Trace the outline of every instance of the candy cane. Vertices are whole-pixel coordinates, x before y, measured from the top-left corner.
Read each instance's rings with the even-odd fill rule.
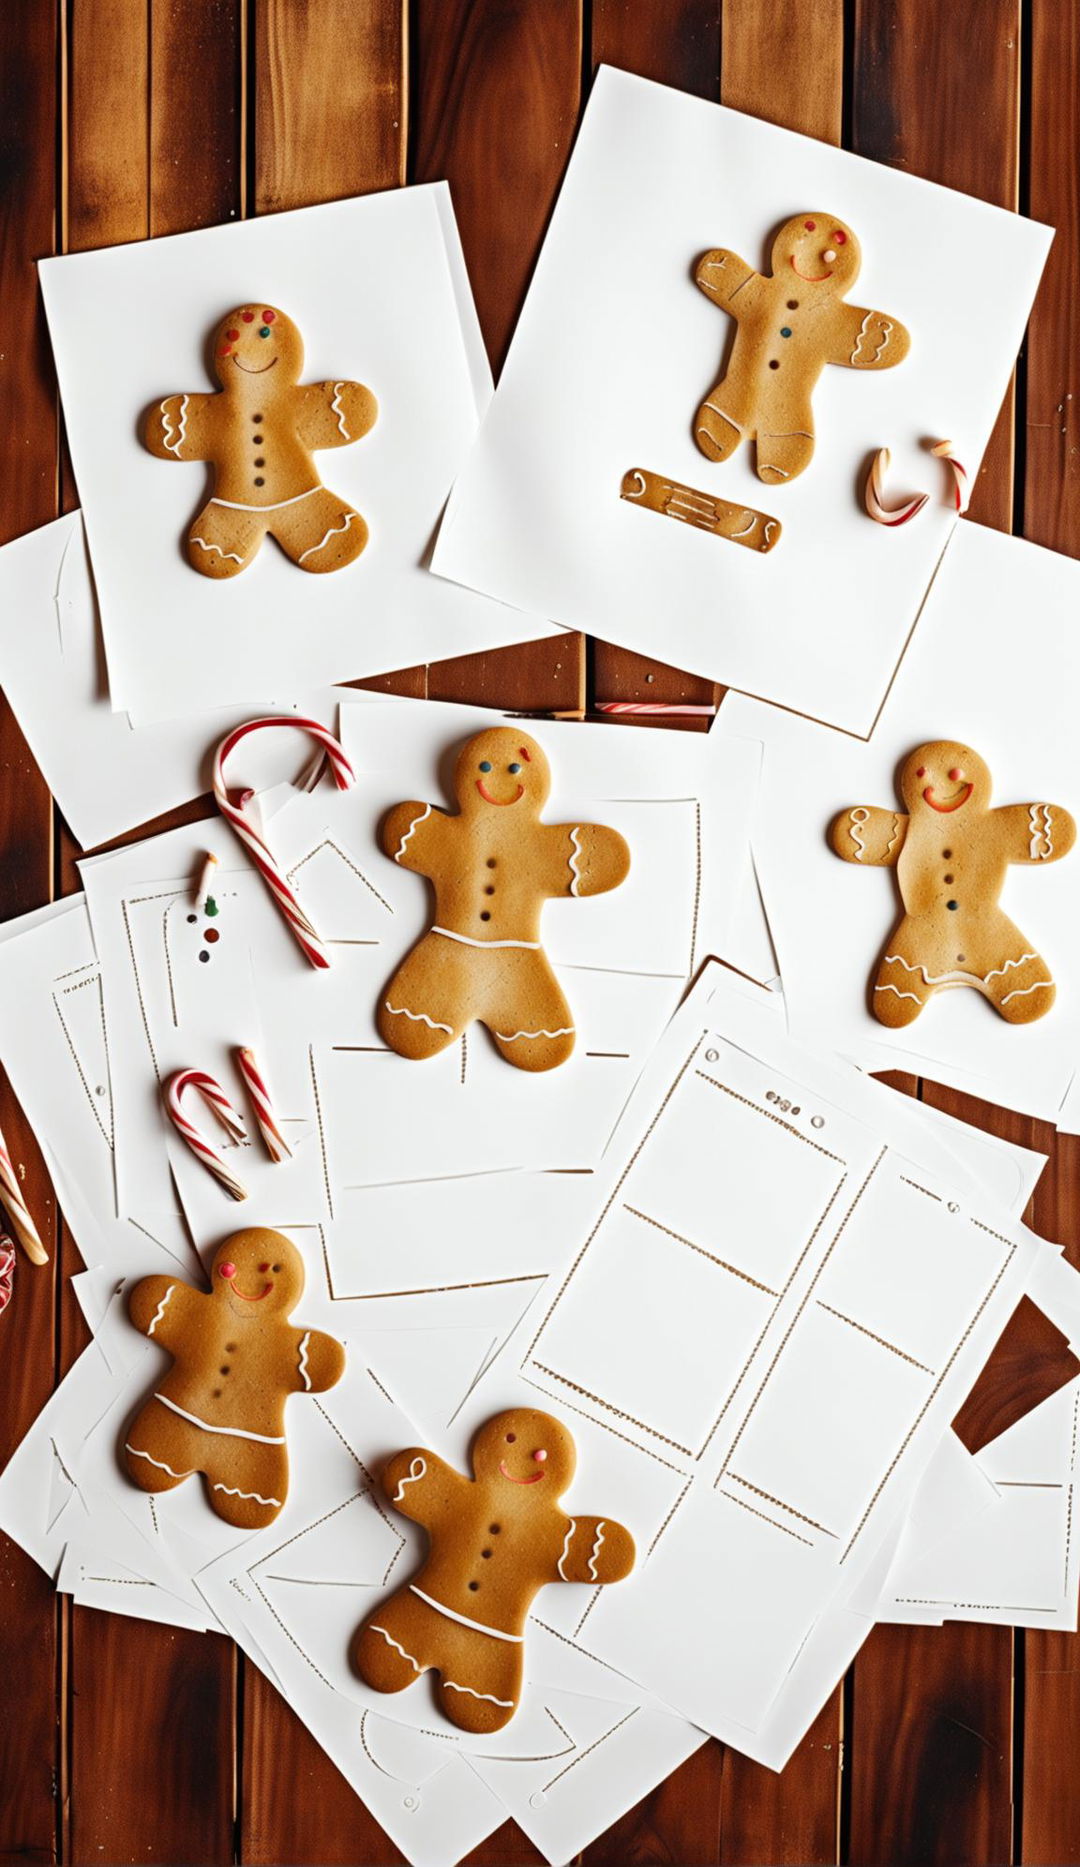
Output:
[[[890,463],[890,450],[885,447],[880,449],[872,462],[867,480],[864,497],[866,509],[870,517],[879,523],[889,527],[895,527],[905,524],[921,512],[928,502],[928,494],[915,495],[901,506],[891,509],[883,504],[883,482]]]
[[[933,457],[947,461],[952,470],[954,478],[954,499],[957,513],[962,513],[967,505],[968,491],[966,484],[968,477],[967,471],[954,455],[952,441],[944,440],[931,447]]]
[[[310,963],[318,969],[327,969],[331,963],[326,947],[281,869],[251,815],[250,804],[253,794],[249,789],[232,796],[225,785],[224,764],[232,750],[248,734],[265,729],[286,727],[312,735],[325,754],[337,789],[346,790],[355,783],[355,773],[338,740],[316,720],[285,715],[258,718],[236,728],[220,743],[213,761],[213,790],[219,809],[248,850],[254,864],[269,887],[290,928]]]
[[[25,1201],[16,1170],[2,1132],[0,1130],[0,1200],[7,1214],[10,1224],[25,1252],[32,1262],[39,1265],[48,1262],[48,1254],[42,1242]]]
[[[613,715],[648,716],[711,717],[718,711],[715,705],[679,704],[668,704],[661,702],[599,701],[594,703],[594,711]]]
[[[176,1071],[164,1082],[163,1093],[167,1112],[181,1136],[199,1159],[220,1182],[233,1199],[240,1201],[247,1197],[247,1190],[221,1156],[203,1137],[182,1108],[182,1099],[188,1090],[195,1089],[234,1140],[246,1139],[245,1122],[213,1077],[201,1070],[188,1068]]]
[[[6,1234],[0,1233],[0,1314],[7,1307],[12,1295],[15,1260],[15,1250],[11,1240]]]
[[[266,1081],[258,1065],[253,1051],[246,1047],[237,1050],[237,1061],[249,1095],[259,1129],[271,1159],[276,1164],[292,1157],[292,1152],[277,1122]]]

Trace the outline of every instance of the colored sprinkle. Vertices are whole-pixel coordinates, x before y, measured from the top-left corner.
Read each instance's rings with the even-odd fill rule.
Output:
[[[205,912],[208,917],[215,917],[219,912],[218,906],[214,897],[208,895],[205,905]]]

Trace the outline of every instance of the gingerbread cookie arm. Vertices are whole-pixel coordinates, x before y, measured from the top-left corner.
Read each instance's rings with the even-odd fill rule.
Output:
[[[145,444],[150,452],[160,459],[207,460],[214,451],[209,431],[210,423],[209,411],[216,398],[211,394],[182,392],[164,397],[161,401],[152,405],[145,418],[143,436]]]
[[[718,304],[724,307],[740,288],[758,275],[741,257],[725,249],[713,249],[702,256],[695,269],[694,279],[699,288]]]
[[[393,1456],[385,1465],[381,1474],[382,1487],[389,1502],[403,1514],[427,1527],[471,1487],[469,1481],[434,1453],[426,1449],[411,1447]]]
[[[180,1281],[163,1275],[155,1275],[143,1279],[132,1289],[128,1301],[129,1314],[132,1322],[139,1331],[174,1353],[189,1327],[195,1320],[202,1305],[211,1299]]]
[[[829,346],[826,360],[834,364],[861,370],[884,370],[895,366],[904,360],[910,348],[910,334],[900,321],[880,312],[839,302],[835,309]]]
[[[565,1532],[553,1579],[594,1584],[604,1584],[622,1580],[632,1570],[635,1558],[634,1540],[626,1528],[615,1520],[592,1517],[569,1517],[565,1518]]]
[[[292,1391],[309,1392],[323,1392],[336,1385],[345,1369],[345,1351],[341,1343],[323,1332],[293,1328],[291,1332],[296,1346],[296,1362],[293,1370]]]
[[[1069,812],[1059,805],[1040,801],[995,808],[990,814],[992,830],[1002,836],[1008,861],[1019,864],[1036,864],[1056,861],[1069,854],[1075,844],[1077,832],[1076,822]]]
[[[868,866],[895,866],[902,850],[909,820],[906,815],[871,806],[855,806],[840,812],[829,827],[828,838],[831,848],[843,860]]]
[[[588,896],[611,891],[622,883],[630,869],[630,850],[622,835],[608,826],[568,823],[543,827],[545,863],[544,868],[544,891],[550,895]]]
[[[378,401],[370,389],[357,382],[341,380],[304,386],[297,392],[299,399],[298,437],[311,449],[327,449],[349,444],[361,438],[373,427],[378,415]]]
[[[430,874],[430,863],[435,857],[435,846],[443,834],[443,827],[448,821],[447,814],[428,803],[410,800],[393,807],[384,820],[380,830],[380,839],[384,852],[402,866],[422,874]]]

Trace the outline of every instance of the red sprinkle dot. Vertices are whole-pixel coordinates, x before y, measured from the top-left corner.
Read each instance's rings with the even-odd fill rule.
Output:
[[[948,775],[951,781],[959,781],[962,777],[962,771],[958,768],[953,768],[949,771]]]
[[[274,322],[276,318],[276,313],[271,309],[264,309],[263,314],[263,321],[268,324]]]
[[[239,338],[240,333],[234,329],[230,329],[225,333],[226,337],[230,343],[235,343]]]
[[[847,243],[847,234],[842,230],[834,230],[831,235],[832,242],[841,246]]]
[[[812,232],[816,230],[816,221],[809,219],[804,222],[805,230]]]
[[[220,933],[218,929],[214,928],[209,928],[204,933],[204,939],[207,944],[215,944],[220,938]]]
[[[247,310],[242,313],[242,320],[247,323],[253,322],[255,315],[253,311]]]
[[[920,766],[917,771],[917,777],[921,779],[926,775],[925,768]]]

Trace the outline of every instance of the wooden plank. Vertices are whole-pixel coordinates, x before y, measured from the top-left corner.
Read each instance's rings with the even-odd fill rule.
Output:
[[[297,0],[260,0],[256,15],[255,95],[251,102],[255,125],[255,212],[264,213],[389,187],[403,177],[405,156],[404,15],[399,0],[325,0],[316,8]],[[239,1858],[248,1863],[398,1861],[400,1855],[296,1715],[256,1667],[245,1664],[240,1803],[237,1831]],[[369,684],[381,691],[424,692],[423,669]]]
[[[1077,289],[1080,278],[1080,230],[1077,223],[1077,179],[1080,142],[1080,14],[1056,0],[1033,0],[1028,9],[1031,29],[1029,206],[1033,216],[1056,226],[1057,232],[1029,328],[1026,377],[1026,446],[1023,503],[1025,537],[1073,556],[1080,556],[1080,424],[1075,377],[1080,335]],[[1069,1867],[1080,1861],[1080,1797],[1076,1795],[1073,1764],[1080,1735],[1080,1636],[1032,1631],[1024,1637],[1023,1735],[1018,1858],[1037,1867]],[[1059,1135],[1050,1167],[1035,1195],[1036,1229],[1064,1244],[1071,1264],[1080,1267],[1080,1143],[1075,1137]]]
[[[133,240],[226,219],[240,208],[237,126],[242,72],[242,0],[216,0],[212,8],[190,0],[154,0],[136,7],[130,0],[77,0],[71,20],[67,166],[67,247],[73,249]],[[71,1858],[214,1863],[231,1861],[235,1659],[227,1641],[77,1608],[72,1610],[68,1661],[70,1802],[68,1847]],[[64,835],[62,877],[66,887],[75,885],[73,839]],[[65,1309],[65,1349],[78,1343],[70,1305]],[[116,1789],[152,1782],[152,1797]],[[78,1262],[68,1243],[65,1270]]]
[[[1055,1327],[1027,1296],[1016,1308],[983,1371],[954,1420],[953,1430],[972,1455],[982,1449],[1034,1408],[1080,1375],[1080,1359],[1070,1349],[1067,1335]]]
[[[1007,1629],[952,1624],[940,1629],[876,1629],[853,1669],[853,1728],[848,1752],[851,1862],[866,1864],[897,1860],[981,1863],[1011,1858],[1012,1633]],[[929,0],[856,0],[851,113],[853,147],[860,153],[1005,206],[1017,202],[1019,103],[1020,0],[1005,0],[991,9],[969,0],[942,9]],[[972,515],[1008,530],[1012,511],[1012,389],[972,500]],[[1004,1133],[994,1112],[929,1086],[925,1094],[937,1105]],[[928,80],[931,73],[964,73],[962,98],[949,87]]]
[[[48,521],[56,513],[58,440],[55,390],[33,261],[53,251],[56,184],[58,54],[54,9],[28,0],[12,0],[0,10],[0,92],[5,102],[0,127],[0,541]],[[62,1623],[51,1582],[24,1553],[0,1535],[0,1674],[6,1686],[0,1695],[0,1854],[11,1859],[50,1861],[59,1839],[58,1638]],[[2,1467],[48,1397],[54,1376],[55,1266],[35,1268],[19,1253],[14,1298],[0,1328],[0,1458]],[[0,866],[4,877],[3,916],[13,916],[47,901],[51,883],[50,805],[47,792],[5,699],[0,706],[0,767],[7,780],[0,789]],[[0,1083],[0,1118],[45,1242],[55,1252],[51,1188],[28,1130],[5,1082]]]
[[[269,213],[389,188],[404,180],[406,0],[318,0],[261,0],[255,11],[255,187],[258,213]]]

